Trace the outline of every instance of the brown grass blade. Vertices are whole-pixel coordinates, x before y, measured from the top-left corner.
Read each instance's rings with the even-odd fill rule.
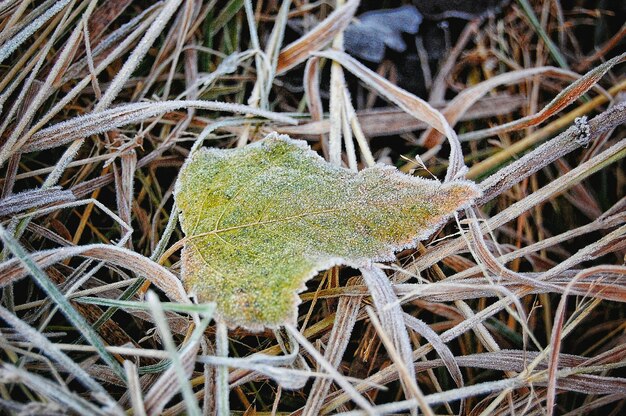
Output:
[[[560,93],[548,104],[537,113],[502,125],[487,129],[468,133],[462,135],[462,141],[475,140],[536,125],[544,121],[563,109],[568,106],[592,88],[612,67],[625,61],[626,59],[626,52],[598,66],[567,87]]]
[[[122,153],[120,157],[121,171],[119,173],[116,165],[113,166],[116,174],[115,178],[117,206],[120,218],[127,224],[132,224],[132,208],[134,197],[134,178],[136,170],[137,157],[135,151],[132,149]],[[127,241],[127,247],[132,249],[132,241]]]
[[[349,0],[345,5],[331,13],[324,21],[319,24],[311,31],[297,40],[283,48],[279,54],[276,74],[280,74],[305,61],[311,53],[320,50],[329,44],[337,34],[342,32],[348,25],[353,17],[361,0]]]
[[[323,110],[320,92],[319,84],[320,68],[319,70],[320,58],[316,57],[312,57],[306,61],[304,82],[305,96],[312,121],[319,121],[323,119]]]
[[[489,92],[498,86],[509,85],[537,76],[548,77],[548,76],[561,78],[576,79],[579,75],[571,71],[561,69],[552,67],[541,67],[537,68],[530,68],[509,72],[490,78],[462,91],[441,111],[444,116],[453,127],[470,107]],[[443,138],[439,132],[429,129],[420,138],[420,145],[431,148],[439,144]]]
[[[478,205],[489,201],[509,189],[515,184],[526,178],[561,157],[580,147],[585,146],[600,135],[609,130],[626,122],[626,103],[622,103],[608,109],[588,122],[589,133],[587,138],[581,131],[579,127],[575,124],[551,140],[543,144],[511,164],[501,169],[481,182],[481,187],[484,195],[478,199]],[[507,160],[510,156],[509,151],[517,145],[517,143],[484,161],[479,165],[473,166],[468,173],[468,177],[476,178],[487,170],[495,167]],[[517,151],[513,149],[511,153],[513,154]]]
[[[446,181],[451,180],[463,173],[466,168],[463,159],[461,147],[456,134],[442,114],[428,103],[420,98],[398,87],[369,69],[350,56],[342,52],[333,51],[317,52],[317,56],[329,58],[339,63],[386,99],[397,105],[406,112],[442,133],[448,138],[451,147],[450,162],[446,176]]]
[[[320,90],[320,58],[316,57],[310,57],[307,61],[305,68],[304,79],[304,83],[305,97],[310,116],[314,123],[325,123],[328,127],[327,131],[316,134],[312,137],[317,137],[320,141],[324,157],[328,160],[329,156],[328,149],[327,134],[329,130],[329,121],[323,121],[323,108]]]
[[[550,352],[548,360],[548,383],[546,395],[547,397],[547,401],[546,408],[548,416],[553,416],[556,397],[557,381],[557,372],[559,363],[560,349],[564,337],[563,328],[565,321],[565,308],[567,304],[568,289],[571,287],[571,282],[566,289],[559,302],[555,315],[555,319],[549,346],[550,348]]]
[[[414,131],[428,128],[428,125],[402,110],[391,107],[358,110],[356,114],[364,135],[368,138],[395,135],[400,135]],[[503,94],[492,97],[484,97],[461,116],[460,120],[465,121],[507,114],[518,109],[525,103],[526,99],[521,96],[512,96]],[[329,121],[314,117],[311,112],[311,121],[295,126],[277,126],[272,129],[282,134],[287,134],[292,137],[312,139],[324,134],[328,134],[330,127]],[[319,106],[321,110],[321,98]]]

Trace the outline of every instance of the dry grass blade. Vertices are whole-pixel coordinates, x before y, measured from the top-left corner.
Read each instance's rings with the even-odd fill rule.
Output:
[[[559,289],[548,283],[535,279],[529,278],[522,274],[514,272],[508,269],[501,264],[490,251],[482,234],[479,229],[477,217],[472,210],[467,209],[466,213],[470,223],[469,228],[472,238],[470,244],[474,256],[479,264],[479,267],[483,269],[483,273],[487,276],[493,275],[511,282],[519,283],[534,287],[545,289],[557,290]],[[527,320],[523,316],[522,321]]]
[[[7,58],[24,42],[34,33],[53,17],[69,4],[71,0],[58,0],[44,13],[37,17],[12,38],[4,42],[0,48],[0,64]]]
[[[626,52],[598,66],[567,87],[561,92],[548,104],[537,113],[502,125],[487,129],[464,134],[461,140],[475,140],[520,129],[537,125],[549,118],[569,105],[584,94],[596,84],[610,69],[626,60]]]
[[[338,367],[350,340],[349,334],[351,334],[357,319],[362,297],[358,296],[354,297],[341,297],[338,303],[335,318],[329,340],[327,344],[324,356],[332,366]],[[331,386],[331,380],[324,378],[316,378],[311,389],[306,405],[302,411],[302,415],[309,416],[318,415]]]
[[[393,135],[400,135],[419,130],[427,129],[428,125],[402,110],[391,107],[383,107],[366,110],[358,110],[354,116],[358,118],[363,134],[368,138]],[[488,117],[505,115],[517,110],[524,104],[525,100],[522,96],[512,96],[505,94],[489,97],[485,97],[478,102],[461,116],[460,121],[474,120]],[[280,133],[290,135],[291,137],[312,139],[329,132],[330,124],[329,120],[324,120],[313,114],[321,114],[321,97],[318,105],[313,103],[308,104],[312,122],[302,123],[296,126],[276,126],[275,130]],[[313,81],[309,81],[307,74],[307,82],[304,89],[309,88],[313,91]],[[307,63],[307,68],[309,68],[308,64],[321,58],[311,58]],[[312,94],[307,92],[307,97]],[[311,74],[311,78],[316,77]]]
[[[115,404],[115,402],[102,386],[99,384],[75,362],[58,348],[55,344],[51,342],[41,333],[24,322],[0,305],[0,318],[10,325],[20,334],[23,339],[27,340],[35,345],[45,354],[60,364],[64,369],[73,376],[87,388],[91,390],[94,395],[104,403],[110,406]]]
[[[45,206],[65,203],[74,201],[75,197],[71,191],[61,189],[60,186],[46,189],[31,190],[12,195],[0,200],[0,216],[6,216],[18,214],[36,208],[40,208]]]
[[[283,48],[279,55],[276,73],[280,74],[305,61],[311,53],[320,50],[329,44],[337,34],[342,32],[348,25],[353,17],[361,0],[350,0],[329,15],[325,20],[304,36]]]
[[[423,412],[428,415],[434,415],[432,411],[423,401],[423,395],[417,384],[415,373],[411,371],[412,363],[412,347],[406,328],[402,309],[396,298],[392,285],[385,273],[378,267],[360,269],[362,276],[370,292],[380,320],[372,323],[381,326],[376,328],[386,348],[399,370],[405,397],[417,399]]]
[[[448,137],[456,137],[456,135],[442,114],[425,101],[414,95],[401,89],[372,71],[356,60],[345,53],[334,51],[317,52],[315,55],[331,59],[339,63],[346,69],[351,72],[381,95],[413,116],[417,119],[422,121],[436,129]]]
[[[519,378],[504,380],[501,382],[491,383],[487,383],[450,390],[446,392],[433,394],[426,397],[428,404],[439,403],[445,403],[452,400],[457,400],[469,397],[476,394],[480,394],[507,389],[520,387],[527,384],[530,380]],[[485,320],[506,307],[511,303],[516,303],[519,310],[522,310],[521,304],[515,296],[511,299],[507,298],[499,301],[491,305],[478,313],[470,315],[464,320],[452,328],[444,332],[440,337],[443,342],[448,342],[458,337],[464,333],[477,327],[482,325]],[[380,371],[365,381],[372,383],[382,383],[397,379],[400,375],[392,365]],[[348,399],[346,394],[335,397],[323,410],[328,411],[334,409]],[[432,346],[427,345],[415,351],[413,355],[418,357],[423,354],[431,350]],[[399,409],[408,409],[417,404],[415,400],[409,400],[401,406],[407,406]],[[362,391],[367,391],[370,387],[365,384],[357,386]],[[462,366],[462,357],[457,357],[457,363]],[[606,239],[610,241],[615,239],[615,237]],[[528,294],[528,289],[524,291]],[[540,381],[545,382],[542,378]]]
[[[558,380],[557,375],[559,364],[561,346],[565,335],[563,331],[565,323],[565,317],[567,301],[571,288],[581,279],[594,272],[585,271],[587,272],[577,274],[567,286],[562,296],[555,313],[555,324],[552,331],[552,335],[550,341],[550,353],[548,363],[548,382],[546,395],[547,397],[547,414],[551,416],[554,412],[555,403],[557,391],[557,384]],[[620,272],[624,272],[623,268],[609,268],[613,271]],[[604,266],[602,269],[606,269]]]
[[[229,400],[230,390],[228,377],[229,369],[227,365],[223,364],[218,366],[215,372],[215,387],[216,395],[215,402],[216,414],[219,416],[226,416],[230,410],[230,404]],[[217,357],[228,359],[228,333],[226,325],[223,323],[217,323],[215,340],[216,350]]]
[[[83,414],[100,415],[105,416],[112,413],[118,415],[124,414],[114,411],[109,411],[109,409],[102,409],[94,405],[81,397],[77,394],[70,391],[64,386],[60,386],[52,382],[45,378],[11,365],[4,362],[0,368],[0,379],[3,384],[23,384],[47,398],[47,399],[60,405],[63,411],[70,410],[78,414]]]
[[[430,343],[440,356],[446,367],[450,373],[458,387],[462,387],[464,385],[463,376],[454,356],[451,351],[434,331],[424,322],[412,316],[405,313],[404,318],[405,322],[408,327],[422,336]]]
[[[383,344],[387,350],[389,355],[399,369],[399,378],[403,383],[403,385],[407,385],[411,377],[415,377],[414,372],[407,368],[406,367],[400,354],[393,345],[395,342],[388,337],[384,328],[370,307],[365,307],[371,323],[377,332]],[[416,382],[414,385],[405,387],[405,391],[409,397],[416,397],[413,399],[407,399],[414,402],[415,404],[407,409],[414,415],[419,408],[426,416],[434,416],[434,412],[425,400],[423,393],[418,388]]]
[[[305,97],[310,116],[314,123],[325,123],[329,126],[330,122],[328,121],[323,121],[324,117],[320,88],[320,58],[316,57],[312,57],[307,60],[304,72],[304,87]],[[318,133],[316,136],[319,140],[322,147],[323,154],[327,160],[329,156],[327,138],[323,133]],[[277,130],[279,133],[291,135],[289,133],[285,133],[281,131]],[[328,128],[325,133],[329,132],[329,127]]]
[[[478,205],[490,201],[513,186],[559,158],[582,146],[587,146],[593,140],[605,132],[626,122],[626,103],[622,103],[610,108],[588,122],[588,131],[581,131],[579,126],[574,125],[548,142],[528,153],[513,163],[501,169],[481,182],[480,184],[483,194],[478,201]],[[477,170],[471,169],[467,176],[476,176]],[[495,162],[499,162],[503,159],[499,159]]]
[[[144,406],[142,393],[136,365],[129,360],[125,360],[123,365],[125,370],[128,382],[128,388],[133,410],[133,414],[137,416],[146,416],[146,412]]]
[[[320,94],[319,76],[320,68],[320,59],[316,57],[312,57],[306,62],[304,81],[305,97],[307,101],[307,105],[312,121],[319,121],[323,119],[323,111],[322,102]],[[293,134],[291,133],[283,133],[286,134]]]
[[[574,416],[584,414],[589,414],[598,409],[602,408],[611,404],[624,398],[620,393],[615,393],[613,394],[608,394],[599,398],[590,401],[573,411],[563,414],[563,416]]]
[[[26,143],[16,148],[16,151],[27,152],[57,147],[87,136],[112,130],[118,127],[138,122],[182,108],[192,108],[219,111],[233,112],[243,114],[252,114],[272,120],[293,124],[295,120],[287,116],[242,105],[217,102],[193,100],[175,100],[151,103],[138,103],[128,104],[100,112],[96,112],[65,121],[42,130],[32,136]]]
[[[278,63],[281,50],[279,50],[284,40],[285,32],[288,22],[288,14],[291,4],[291,0],[284,0],[282,3],[276,19],[276,22],[273,28],[268,41],[265,53],[270,63],[271,75],[269,78],[267,88],[267,93],[269,93],[274,78],[277,72]]]
[[[372,407],[365,398],[358,393],[346,379],[344,376],[337,372],[337,371],[308,341],[296,328],[290,325],[286,325],[286,328],[295,339],[320,365],[334,380],[335,382],[341,386],[351,399],[369,414],[373,414],[375,413]]]
[[[540,67],[508,72],[491,78],[461,92],[452,100],[441,111],[452,127],[456,124],[471,106],[496,87],[504,85],[510,85],[537,76],[545,77],[549,76],[563,78],[572,78],[577,79],[579,75],[571,71],[550,67]],[[439,144],[442,138],[441,134],[431,129],[423,133],[420,139],[420,145],[431,148]]]
[[[507,223],[533,207],[566,190],[604,167],[621,159],[626,155],[626,138],[622,140],[603,152],[532,194],[495,215],[481,228],[481,232],[484,234]],[[460,251],[467,244],[461,240],[454,240],[435,246],[428,250],[408,268],[412,274],[431,266],[447,256]]]
[[[518,378],[508,379],[481,383],[440,393],[437,393],[426,396],[426,400],[429,405],[433,405],[455,401],[481,395],[501,393],[505,395],[509,392],[515,389],[533,384],[543,384],[543,382],[538,380],[525,380]],[[375,411],[380,414],[384,414],[404,411],[412,408],[417,404],[417,400],[406,400],[378,406],[375,407]],[[614,382],[612,387],[623,392],[623,384]],[[343,415],[359,415],[364,413],[357,411],[341,413]],[[603,378],[589,379],[590,383],[598,383],[602,380],[609,381]],[[567,370],[559,372],[561,376],[566,376],[569,372]],[[582,389],[586,392],[591,393],[588,389]],[[602,389],[602,391],[607,391],[607,389]],[[584,384],[590,385],[589,382]]]
[[[280,46],[282,43],[287,23],[287,17],[291,2],[290,0],[283,1],[278,14],[272,31],[269,38],[265,52],[261,52],[252,9],[252,5],[249,0],[245,0],[244,4],[251,34],[252,48],[256,51],[255,58],[257,77],[252,93],[247,103],[252,106],[267,109],[269,96],[276,72],[278,64]]]
[[[560,358],[562,365],[558,372],[561,388],[573,391],[578,391],[593,394],[612,394],[619,390],[623,396],[626,387],[626,379],[615,377],[600,377],[589,374],[573,374],[572,368],[580,365],[585,362],[585,357],[562,354]],[[462,367],[487,369],[520,372],[526,368],[529,360],[535,360],[542,354],[534,351],[510,350],[503,350],[496,352],[481,353],[457,357],[457,364]],[[489,382],[426,396],[427,403],[432,404],[469,397],[475,394],[482,394],[503,389],[518,387],[531,382],[542,387],[548,383],[545,371],[538,377],[525,381],[520,378],[502,380],[495,382]],[[415,362],[415,372],[421,372],[431,368],[436,368],[444,365],[443,360],[437,359],[424,362]],[[377,377],[373,377],[369,380],[389,381],[397,379],[397,374],[385,369],[384,374],[379,373]],[[409,409],[417,404],[414,399],[390,405],[399,407],[395,410]],[[325,408],[326,412],[336,407],[343,397],[339,396]],[[539,362],[539,369],[543,371],[546,367],[545,362]],[[604,385],[598,384],[601,380],[607,384]],[[377,410],[389,409],[380,406]]]
[[[607,230],[619,225],[623,222],[624,217],[623,213],[616,212],[612,215],[601,217],[585,225],[553,237],[548,238],[534,244],[525,247],[502,255],[498,257],[498,261],[504,264],[525,256],[531,259],[531,255],[542,250],[548,250],[559,243],[583,236],[594,231],[603,230]],[[449,277],[450,282],[466,278],[477,274],[482,270],[478,265],[466,269]],[[611,296],[611,290],[604,295],[600,293],[595,293],[599,296]],[[603,284],[599,280],[597,284]]]
[[[328,138],[328,159],[330,163],[338,166],[342,166],[342,141],[347,144],[353,138],[344,136],[343,131],[343,110],[345,105],[343,91],[345,87],[345,81],[343,72],[341,66],[334,61],[331,65],[330,96],[329,110],[330,114],[329,118],[330,126]]]
[[[130,250],[111,245],[99,244],[60,248],[30,254],[35,267],[44,269],[54,264],[69,258],[80,256],[104,261],[117,266],[126,268],[144,276],[165,293],[171,299],[183,303],[190,303],[185,291],[179,279],[162,266],[139,254]],[[7,285],[27,276],[31,269],[21,265],[17,259],[13,259],[0,264],[0,287]]]
[[[372,71],[345,53],[334,51],[317,52],[317,56],[329,58],[339,63],[346,69],[351,72],[382,96],[397,105],[407,113],[431,126],[446,136],[451,144],[450,162],[446,176],[447,181],[452,180],[460,175],[463,175],[466,168],[463,160],[461,148],[456,134],[442,114],[425,101],[414,95],[396,86]]]
[[[597,241],[579,250],[573,255],[544,273],[541,279],[549,280],[557,276],[565,270],[571,269],[583,262],[593,260],[603,255],[625,249],[624,237],[626,236],[626,225],[623,225],[618,228],[608,233]]]

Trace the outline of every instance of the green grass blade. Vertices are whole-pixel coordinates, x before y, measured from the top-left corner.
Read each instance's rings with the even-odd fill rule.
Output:
[[[558,48],[550,38],[541,25],[533,9],[528,0],[516,0],[521,7],[527,17],[528,17],[529,21],[537,33],[545,43],[552,56],[559,66],[565,69],[570,69],[565,58],[561,53]]]
[[[100,337],[84,318],[84,317],[77,312],[46,274],[28,254],[16,239],[7,233],[4,227],[0,226],[0,237],[6,246],[24,265],[40,286],[74,326],[91,345],[95,347],[102,359],[121,380],[126,379],[124,370],[118,362],[107,352],[103,343]]]
[[[167,352],[170,354],[173,367],[177,376],[186,406],[187,414],[191,416],[200,416],[202,412],[199,407],[178,351],[177,350],[168,325],[166,317],[157,296],[152,292],[148,292],[147,298],[150,309],[160,333],[163,344]]]
[[[147,302],[131,301],[91,297],[80,297],[73,300],[82,303],[108,307],[113,307],[126,310],[129,309],[136,309],[149,311],[152,309]],[[161,306],[164,311],[168,311],[184,313],[196,313],[201,314],[206,317],[211,317],[216,305],[212,303],[207,303],[195,305],[189,304],[182,304],[170,302],[161,302]]]

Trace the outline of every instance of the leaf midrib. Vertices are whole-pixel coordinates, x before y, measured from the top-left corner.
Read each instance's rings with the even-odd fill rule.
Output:
[[[242,224],[221,229],[217,229],[210,231],[197,234],[186,238],[190,240],[192,239],[205,237],[213,235],[217,235],[225,232],[257,226],[261,226],[274,223],[286,222],[302,218],[329,213],[337,212],[347,209],[345,208],[330,208],[328,209],[303,213],[291,216],[281,218],[277,218],[249,223]]]

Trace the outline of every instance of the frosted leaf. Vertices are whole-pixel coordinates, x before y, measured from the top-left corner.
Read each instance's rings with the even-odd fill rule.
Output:
[[[393,260],[395,251],[415,246],[417,241],[427,238],[445,219],[479,195],[478,188],[470,181],[441,182],[407,176],[392,167],[379,165],[355,173],[347,169],[331,165],[310,149],[306,143],[273,133],[263,140],[238,149],[201,149],[186,162],[180,173],[175,192],[176,202],[181,211],[181,223],[186,239],[182,254],[182,276],[187,289],[201,301],[217,303],[217,317],[232,327],[240,326],[253,330],[296,323],[298,298],[297,293],[305,288],[304,283],[318,272],[334,265],[365,266],[372,262]]]

